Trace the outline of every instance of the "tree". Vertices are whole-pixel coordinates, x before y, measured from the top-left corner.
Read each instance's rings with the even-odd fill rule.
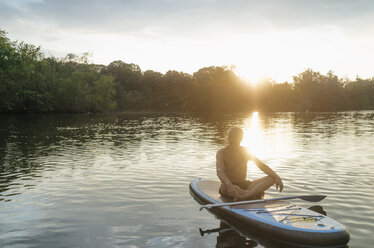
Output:
[[[15,75],[16,63],[15,58],[16,51],[14,47],[14,43],[11,42],[6,36],[6,32],[0,29],[0,112],[13,111],[15,107],[15,103],[14,100],[17,95],[18,90],[16,89],[17,85],[14,77]]]
[[[107,65],[89,64],[90,53],[84,53],[80,55],[69,53],[65,58],[57,59],[52,57],[46,58],[39,47],[21,42],[9,40],[5,31],[0,30],[0,112],[100,112],[121,109],[167,111],[181,111],[211,113],[226,113],[252,110],[281,111],[334,111],[350,109],[374,109],[374,78],[364,79],[357,77],[354,81],[340,79],[330,71],[324,75],[309,69],[293,77],[293,82],[279,84],[269,78],[254,87],[241,80],[228,66],[214,66],[202,68],[196,72],[192,76],[186,73],[170,70],[164,74],[149,70],[143,73],[138,65],[117,60]]]
[[[374,109],[374,78],[368,79],[362,79],[358,77],[357,77],[355,81],[348,81],[346,82],[344,87],[348,105],[349,110],[363,110]]]
[[[114,87],[114,78],[110,75],[101,75],[98,79],[94,81],[92,87],[90,88],[90,92],[88,98],[88,104],[91,111],[96,112],[100,112],[109,110],[113,110],[115,109],[117,105],[113,97],[114,97],[116,93]]]
[[[250,86],[246,84],[235,75],[232,70],[225,66],[219,67],[212,66],[210,67],[203,68],[193,74],[193,78],[194,88],[191,96],[189,100],[189,105],[192,110],[198,112],[237,112],[250,109],[252,104]]]
[[[141,70],[139,66],[135,64],[128,64],[122,61],[117,60],[111,63],[101,72],[104,74],[109,74],[113,76],[115,81],[115,86],[117,94],[116,98],[118,105],[121,109],[131,108],[135,107],[140,104],[145,100],[142,91],[142,75]]]
[[[334,111],[344,109],[344,102],[343,83],[339,80],[337,76],[330,71],[325,75],[320,74],[319,72],[315,72],[309,69],[294,77],[294,82],[295,92],[297,96],[299,105],[301,110],[320,111]]]

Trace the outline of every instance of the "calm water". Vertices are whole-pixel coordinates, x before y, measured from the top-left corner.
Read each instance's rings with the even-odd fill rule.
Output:
[[[374,112],[362,112],[320,113],[254,113],[216,118],[200,118],[174,114],[67,115],[0,116],[0,247],[215,247],[217,243],[217,233],[200,237],[199,228],[210,229],[219,227],[220,222],[207,212],[198,210],[198,204],[189,196],[188,182],[197,177],[215,179],[215,152],[225,144],[225,133],[230,126],[237,125],[246,129],[243,145],[248,147],[283,178],[285,186],[283,195],[314,194],[320,193],[329,195],[321,204],[329,216],[338,220],[347,226],[351,234],[350,247],[371,247],[374,242],[374,149]],[[256,178],[262,176],[261,172],[250,164],[248,178]],[[279,196],[274,189],[270,189],[269,196]],[[298,202],[304,206],[310,206],[304,202]]]

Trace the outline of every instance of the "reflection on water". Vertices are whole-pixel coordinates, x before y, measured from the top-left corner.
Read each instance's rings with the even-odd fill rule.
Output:
[[[199,230],[202,236],[206,233],[210,234],[211,233],[218,233],[217,239],[216,248],[242,248],[246,247],[249,248],[258,247],[258,243],[253,240],[248,239],[245,235],[243,235],[238,232],[231,226],[222,221],[220,221],[220,226],[221,227],[204,231],[203,232],[200,228]]]
[[[283,195],[324,194],[329,196],[321,203],[331,216],[346,225],[351,233],[350,247],[369,247],[374,241],[372,234],[374,227],[374,182],[374,156],[371,148],[374,135],[374,111],[323,113],[254,113],[224,116],[195,117],[179,114],[50,115],[0,116],[0,247],[215,247],[217,234],[200,237],[197,227],[208,228],[220,225],[218,221],[205,211],[198,211],[198,206],[188,193],[188,182],[197,177],[215,179],[215,152],[225,144],[225,136],[228,128],[235,125],[243,127],[246,133],[243,143],[282,176],[285,186]],[[254,166],[249,166],[248,179],[262,177],[261,172]],[[275,189],[270,189],[269,196],[279,196]],[[304,202],[297,202],[304,206],[309,206]]]

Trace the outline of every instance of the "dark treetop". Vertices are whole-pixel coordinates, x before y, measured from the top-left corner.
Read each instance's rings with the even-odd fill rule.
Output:
[[[59,112],[101,112],[115,110],[179,111],[188,112],[200,112],[221,113],[260,110],[269,111],[329,111],[374,109],[374,78],[368,79],[357,78],[353,81],[339,78],[331,72],[324,75],[309,69],[293,77],[293,82],[276,83],[269,79],[254,86],[243,81],[227,66],[214,66],[203,68],[190,75],[186,73],[174,71],[169,71],[164,74],[150,70],[143,72],[138,65],[126,63],[122,61],[114,61],[107,66],[88,63],[88,53],[79,56],[69,53],[63,60],[44,56],[39,47],[16,41],[10,41],[7,37],[5,31],[0,30],[0,113]]]

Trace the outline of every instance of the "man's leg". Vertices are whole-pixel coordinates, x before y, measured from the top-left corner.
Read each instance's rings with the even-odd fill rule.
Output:
[[[243,200],[250,199],[256,196],[261,195],[269,188],[273,185],[274,185],[275,182],[273,178],[269,176],[268,176],[252,181],[248,189],[247,190],[243,190],[238,187],[240,189],[237,189],[238,195],[238,200]]]

